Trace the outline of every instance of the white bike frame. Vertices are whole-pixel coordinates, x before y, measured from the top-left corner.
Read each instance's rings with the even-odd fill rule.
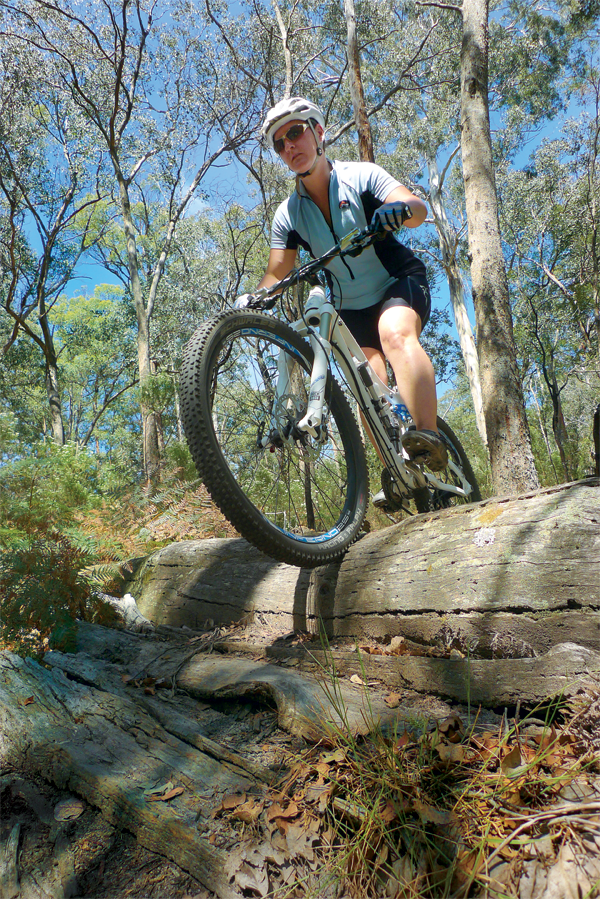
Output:
[[[448,466],[462,486],[443,481],[411,460],[402,448],[401,435],[406,429],[409,412],[398,391],[385,385],[371,367],[364,353],[326,296],[323,287],[317,286],[310,291],[303,318],[289,325],[297,334],[309,339],[314,353],[309,399],[306,414],[297,424],[298,430],[307,432],[317,440],[321,432],[327,377],[332,353],[367,423],[386,466],[404,497],[408,500],[415,489],[427,487],[467,498],[473,490],[462,471],[449,456]],[[278,363],[278,376],[272,414],[274,424],[278,418],[277,410],[283,407],[291,393],[290,386],[291,372],[296,360],[282,349]]]

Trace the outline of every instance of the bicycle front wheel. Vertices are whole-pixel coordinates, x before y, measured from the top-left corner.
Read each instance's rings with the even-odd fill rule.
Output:
[[[315,438],[296,427],[307,411],[313,357],[312,346],[284,323],[260,313],[234,312],[221,314],[197,330],[184,351],[180,381],[184,430],[197,469],[213,500],[242,536],[273,558],[302,567],[313,567],[338,559],[358,535],[368,504],[368,478],[364,450],[357,423],[338,383],[328,375],[322,424]]]

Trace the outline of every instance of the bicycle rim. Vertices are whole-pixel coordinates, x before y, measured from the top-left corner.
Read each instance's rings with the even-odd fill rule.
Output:
[[[229,314],[200,330],[191,341],[201,344],[199,353],[185,353],[198,359],[184,366],[182,389],[188,397],[183,418],[189,446],[200,473],[215,502],[243,536],[273,557],[308,568],[338,558],[356,537],[364,517],[368,494],[366,465],[357,425],[337,383],[331,377],[328,382],[322,429],[316,438],[298,430],[297,425],[305,414],[310,391],[311,347],[283,323],[259,314]],[[285,394],[276,399],[276,385],[281,372],[277,362],[284,353],[289,381]]]

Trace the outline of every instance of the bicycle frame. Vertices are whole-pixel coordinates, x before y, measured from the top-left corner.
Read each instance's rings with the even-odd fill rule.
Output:
[[[323,421],[326,382],[332,353],[367,424],[380,455],[403,496],[408,500],[414,491],[426,487],[464,497],[470,496],[472,488],[461,469],[450,456],[448,466],[463,487],[443,481],[411,460],[402,448],[401,438],[410,415],[398,391],[383,383],[372,368],[362,350],[326,295],[323,287],[319,285],[310,291],[302,318],[290,325],[300,336],[309,338],[314,354],[307,414],[296,424],[297,431],[305,432],[318,440]],[[280,291],[322,270],[331,258],[359,252],[378,236],[368,229],[362,232],[354,230],[323,256],[310,262],[270,288],[263,288],[254,295],[253,308],[272,308]],[[285,405],[289,390],[294,357],[282,351],[278,361],[278,377],[272,409],[272,418],[275,428],[278,423],[278,409]]]
[[[303,318],[290,325],[299,335],[309,339],[314,353],[309,400],[306,413],[296,426],[298,430],[309,433],[313,438],[318,439],[323,420],[326,381],[331,355],[341,370],[354,398],[358,404],[383,460],[407,500],[415,489],[427,487],[466,497],[471,493],[471,487],[460,468],[450,458],[448,466],[461,481],[463,488],[443,481],[411,461],[402,449],[401,436],[406,427],[405,423],[410,417],[408,410],[397,390],[391,390],[375,373],[362,350],[326,296],[322,287],[311,289]],[[271,415],[275,424],[278,419],[277,409],[284,405],[289,394],[291,371],[295,362],[294,357],[281,350],[278,362],[278,377]]]

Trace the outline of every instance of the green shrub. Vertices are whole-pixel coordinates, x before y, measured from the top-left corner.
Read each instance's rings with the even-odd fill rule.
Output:
[[[0,535],[0,545],[11,529],[24,534],[39,530],[57,529],[72,522],[77,512],[86,506],[90,497],[95,491],[96,469],[94,460],[87,451],[70,444],[60,447],[48,442],[41,442],[24,455],[5,464],[0,471],[0,520],[2,524]]]
[[[2,598],[0,624],[3,643],[21,654],[39,654],[49,645],[64,651],[75,650],[76,619],[110,621],[111,609],[92,589],[82,570],[91,560],[86,550],[75,545],[66,535],[53,531],[38,533],[20,541],[16,541],[8,548],[0,551],[0,594]]]

